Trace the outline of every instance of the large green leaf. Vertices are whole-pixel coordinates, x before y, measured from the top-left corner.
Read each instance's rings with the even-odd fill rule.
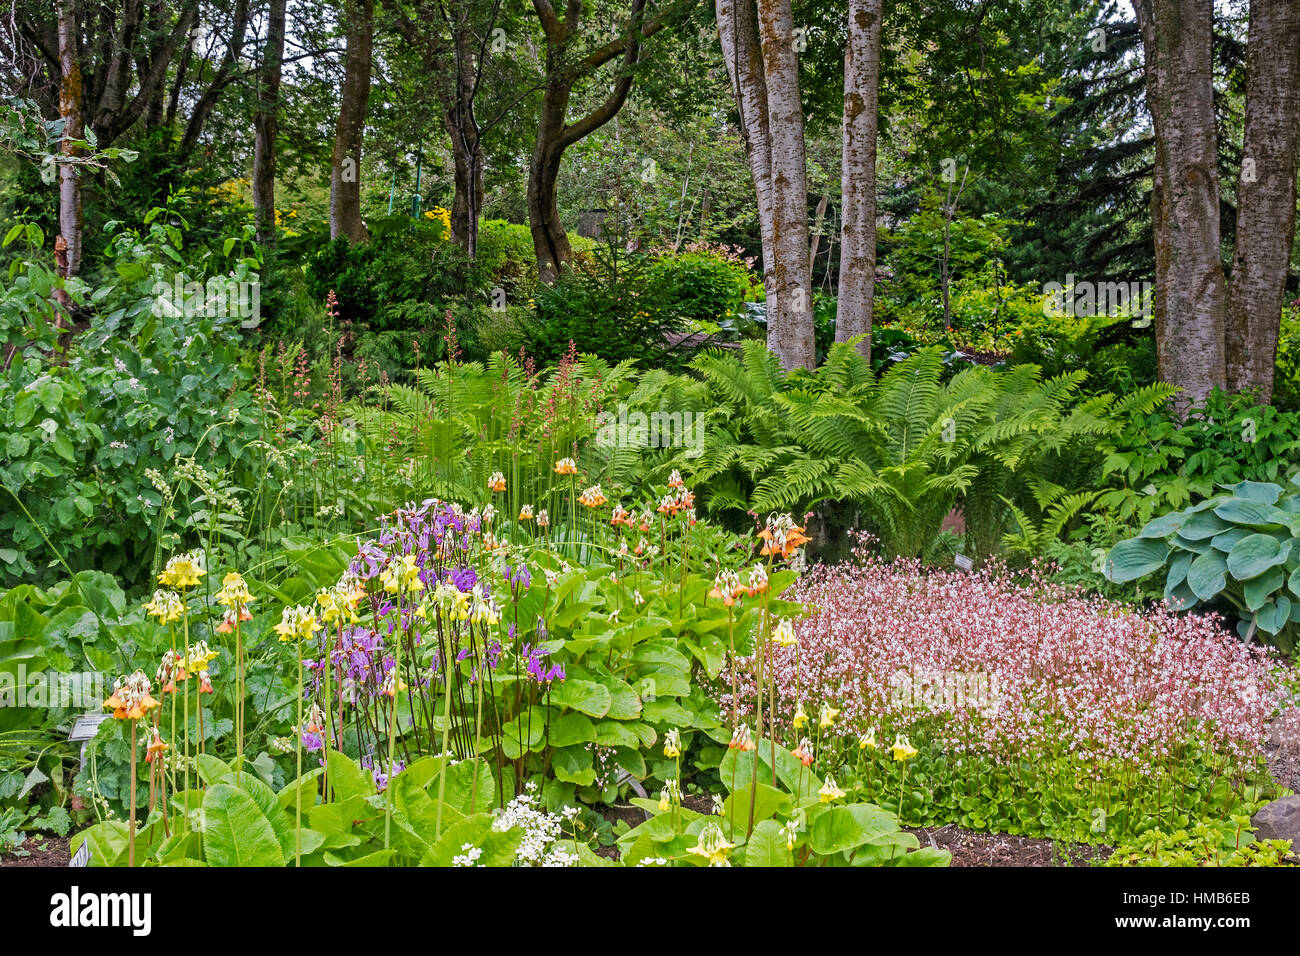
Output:
[[[218,783],[208,790],[203,801],[204,827],[204,852],[207,863],[214,866],[247,867],[283,867],[285,862],[275,831],[252,797],[232,785]]]
[[[1179,535],[1189,540],[1202,540],[1211,538],[1231,528],[1230,524],[1212,512],[1207,510],[1194,513],[1182,526],[1178,531]]]
[[[1187,574],[1186,585],[1201,602],[1211,600],[1222,591],[1226,583],[1227,563],[1223,554],[1214,549],[1199,555],[1192,561]]]
[[[757,823],[742,851],[744,864],[748,867],[789,867],[793,865],[791,853],[787,848],[786,837],[781,825],[770,819]]]
[[[1234,546],[1227,559],[1227,569],[1237,581],[1249,580],[1273,567],[1284,563],[1290,551],[1290,542],[1282,542],[1272,535],[1260,534],[1251,534],[1242,539]]]
[[[892,813],[870,804],[856,804],[849,806],[834,806],[819,815],[812,822],[810,843],[814,851],[822,856],[853,849],[864,844],[875,842],[887,834],[898,831],[897,821]]]
[[[1246,582],[1243,588],[1244,597],[1247,608],[1252,612],[1260,610],[1274,593],[1283,587],[1286,576],[1284,570],[1280,567],[1273,567],[1256,577]]]
[[[1114,582],[1122,583],[1138,579],[1155,571],[1163,566],[1169,555],[1168,545],[1163,540],[1135,538],[1119,542],[1111,550],[1107,558],[1105,568],[1106,577]]]
[[[327,765],[329,784],[339,801],[354,796],[368,797],[376,793],[373,775],[345,755],[337,751],[329,751],[327,758]]]
[[[1281,496],[1283,489],[1278,485],[1268,482],[1260,482],[1244,480],[1232,485],[1221,485],[1226,490],[1232,492],[1238,499],[1270,505],[1275,505]]]
[[[1287,526],[1288,522],[1288,514],[1275,507],[1261,502],[1237,498],[1228,500],[1214,509],[1214,514],[1223,519],[1234,523],[1259,527]]]
[[[1278,634],[1288,623],[1292,607],[1290,600],[1282,595],[1278,595],[1275,601],[1269,602],[1255,614],[1260,629],[1270,634]]]
[[[1184,512],[1172,512],[1158,517],[1147,523],[1140,531],[1138,537],[1143,538],[1164,538],[1178,531],[1190,517]]]

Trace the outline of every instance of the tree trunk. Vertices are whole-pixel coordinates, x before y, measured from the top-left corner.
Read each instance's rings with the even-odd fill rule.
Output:
[[[1206,0],[1133,0],[1142,33],[1146,64],[1147,99],[1158,145],[1156,158],[1161,168],[1156,178],[1159,209],[1152,219],[1163,235],[1157,242],[1157,297],[1163,300],[1157,312],[1157,341],[1160,378],[1184,388],[1174,404],[1180,411],[1226,384],[1225,361],[1226,286],[1221,258],[1216,128],[1213,107],[1212,66],[1212,8]]]
[[[804,124],[798,77],[798,61],[794,48],[794,26],[790,0],[757,0],[764,76],[766,84],[773,195],[772,252],[771,284],[766,289],[769,346],[786,369],[816,367],[809,252]]]
[[[1236,241],[1232,266],[1225,340],[1227,386],[1231,391],[1256,390],[1259,402],[1271,403],[1278,333],[1295,226],[1298,147],[1300,143],[1300,6],[1293,0],[1254,0],[1250,3],[1243,164],[1238,188]]]
[[[529,223],[537,261],[540,281],[553,285],[572,254],[566,231],[559,217],[557,201],[557,181],[563,150],[559,145],[562,138],[569,93],[568,87],[554,88],[548,85],[544,97],[534,150],[530,163],[527,196]]]
[[[258,82],[257,110],[254,115],[254,147],[252,192],[258,242],[268,248],[276,242],[275,201],[276,144],[285,31],[287,0],[271,0],[268,17],[268,32]]]
[[[58,53],[61,73],[59,107],[63,128],[60,151],[64,161],[57,165],[59,192],[59,229],[66,246],[61,274],[65,277],[78,275],[81,259],[83,223],[81,189],[77,166],[72,160],[78,152],[73,142],[83,138],[83,124],[81,112],[82,86],[74,0],[59,0],[57,10]]]
[[[330,205],[330,239],[345,237],[354,242],[367,238],[360,207],[360,171],[364,129],[367,116],[371,74],[374,0],[349,0],[346,6],[346,39],[345,72],[332,161]]]
[[[876,252],[876,157],[881,46],[882,0],[850,0],[845,58],[844,105],[842,159],[842,226],[837,311],[836,342],[844,342],[862,334],[866,335],[857,348],[862,357],[870,359]]]
[[[480,130],[475,114],[475,97],[477,93],[477,76],[482,64],[476,65],[473,52],[470,47],[468,25],[461,21],[454,26],[455,82],[444,101],[444,116],[452,147],[454,166],[454,190],[451,214],[451,239],[462,247],[471,259],[476,258],[478,225],[483,202],[483,162]],[[484,46],[482,56],[488,55]]]
[[[530,226],[541,282],[554,283],[571,257],[571,248],[558,213],[556,183],[564,150],[615,118],[629,94],[642,40],[662,28],[664,21],[644,22],[645,0],[632,0],[622,36],[569,61],[578,40],[583,4],[578,0],[568,0],[562,19],[548,0],[532,0],[546,38],[545,81],[537,134],[530,164],[527,196]],[[587,115],[572,123],[566,122],[573,85],[621,55],[621,69],[607,97]]]
[[[767,93],[754,0],[716,0],[715,10],[721,45],[740,121],[740,130],[755,189],[765,289],[769,285],[772,265],[773,186],[771,172],[771,149],[767,109]]]

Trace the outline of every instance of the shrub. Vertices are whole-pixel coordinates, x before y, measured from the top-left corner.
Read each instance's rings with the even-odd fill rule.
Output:
[[[670,364],[671,345],[668,336],[682,328],[682,318],[654,293],[647,271],[651,264],[649,258],[640,254],[628,257],[600,255],[592,265],[573,264],[553,286],[541,288],[535,296],[536,312],[527,329],[530,354],[541,362],[555,361],[573,342],[579,351],[597,355],[611,363],[633,359],[647,367]]]
[[[741,310],[752,285],[748,262],[727,247],[717,247],[702,243],[689,246],[683,252],[663,255],[650,267],[647,283],[649,292],[686,323],[702,323],[715,326],[736,316]]]

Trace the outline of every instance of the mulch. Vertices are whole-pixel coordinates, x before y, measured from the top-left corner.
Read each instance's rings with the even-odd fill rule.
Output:
[[[31,852],[26,856],[3,855],[0,859],[0,867],[67,867],[70,860],[68,841],[62,838],[52,838],[44,843],[29,840],[24,848]]]
[[[1064,843],[1046,838],[980,833],[949,825],[935,828],[904,828],[916,836],[922,845],[947,850],[952,853],[952,867],[1034,867],[1089,866],[1104,862],[1112,851],[1109,846]]]

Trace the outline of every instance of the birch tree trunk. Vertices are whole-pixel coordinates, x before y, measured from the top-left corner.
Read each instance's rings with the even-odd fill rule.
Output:
[[[1221,258],[1216,128],[1213,107],[1212,68],[1212,5],[1206,0],[1133,0],[1143,39],[1148,106],[1157,139],[1156,208],[1152,223],[1157,230],[1157,344],[1160,379],[1183,387],[1175,405],[1181,410],[1226,383],[1225,358],[1226,287]]]
[[[78,153],[73,141],[83,139],[82,100],[82,77],[80,67],[77,26],[74,0],[58,0],[57,12],[58,53],[61,76],[59,107],[63,127],[60,151],[64,160],[57,165],[59,193],[59,223],[60,235],[66,245],[61,274],[67,277],[78,275],[81,258],[83,224],[81,188],[76,164],[69,161]]]
[[[764,286],[768,285],[772,267],[773,188],[771,170],[771,146],[768,124],[767,95],[754,0],[716,0],[715,11],[723,54],[740,120],[740,130],[755,189],[760,233]]]
[[[360,209],[360,170],[364,128],[367,116],[372,58],[374,0],[349,0],[345,8],[346,26],[345,73],[332,160],[330,204],[330,239],[342,236],[354,242],[364,240],[367,236]]]
[[[1246,100],[1242,168],[1238,188],[1237,229],[1229,292],[1226,337],[1226,376],[1231,391],[1253,389],[1264,404],[1271,401],[1278,334],[1295,226],[1298,145],[1300,141],[1300,6],[1293,0],[1250,0]]]
[[[772,215],[772,264],[765,277],[769,348],[787,369],[816,367],[812,306],[811,269],[808,257],[809,250],[804,125],[798,77],[798,61],[794,47],[794,26],[790,0],[758,0],[758,20],[767,97],[768,133],[771,146]]]
[[[257,109],[254,115],[254,145],[252,189],[257,239],[265,247],[273,246],[276,240],[275,203],[276,145],[285,32],[287,0],[271,0],[268,15],[268,31],[258,81]]]
[[[837,343],[867,333],[857,350],[865,359],[870,359],[876,252],[876,159],[881,43],[882,0],[850,0],[845,57],[843,139],[842,152],[842,221],[836,333]]]

